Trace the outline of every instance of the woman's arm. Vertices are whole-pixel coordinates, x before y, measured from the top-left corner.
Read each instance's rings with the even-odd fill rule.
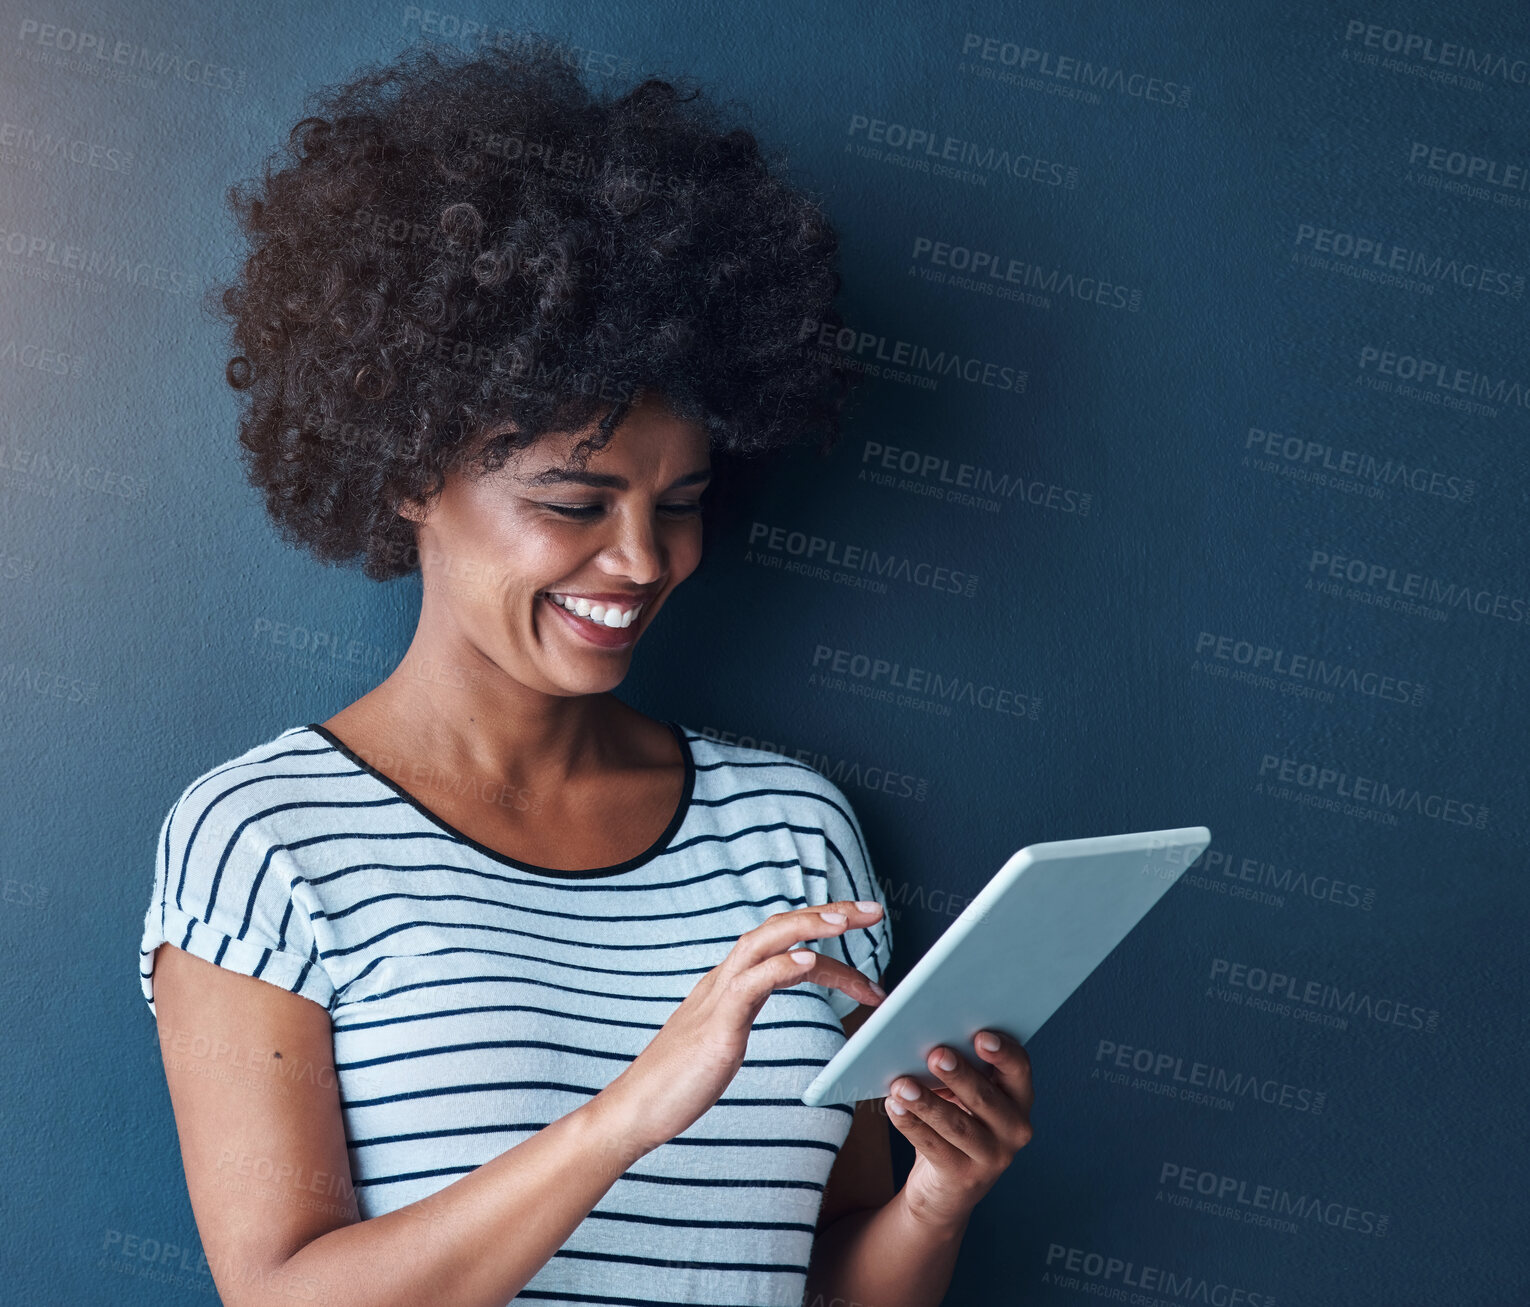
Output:
[[[855,1104],[851,1127],[829,1173],[818,1212],[817,1227],[820,1242],[825,1230],[844,1216],[856,1210],[879,1207],[891,1199],[897,1190],[891,1154],[889,1126],[880,1099],[863,1099]],[[847,1037],[853,1037],[875,1009],[863,1003],[840,1020]]]
[[[864,1099],[855,1104],[853,1123],[828,1177],[820,1207],[817,1234],[810,1259],[805,1300],[806,1307],[825,1307],[836,1299],[875,1304],[879,1307],[938,1304],[949,1286],[965,1227],[940,1233],[914,1222],[902,1204],[892,1163],[888,1117],[882,1099]],[[875,1009],[862,1004],[841,1020],[847,1036],[853,1036]],[[855,1285],[855,1293],[845,1292],[847,1285]]]
[[[627,1168],[651,1148],[627,1120],[621,1100],[603,1093],[427,1198],[377,1217],[361,1221],[353,1189],[333,1058],[329,1013],[317,1003],[267,982],[232,972],[166,944],[155,951],[154,980],[159,1036],[193,1212],[216,1287],[228,1307],[291,1307],[293,1301],[374,1307],[430,1303],[445,1307],[503,1307],[545,1264]]]
[[[942,1048],[932,1049],[927,1068],[944,1083],[933,1091],[924,1089],[895,1121],[918,1153],[908,1180],[894,1195],[885,1099],[863,1100],[827,1183],[807,1278],[806,1307],[821,1307],[837,1301],[872,1303],[879,1307],[936,1307],[947,1292],[971,1211],[1031,1136],[1029,1115],[1034,1099],[1028,1054],[1014,1037],[999,1034],[992,1052],[975,1043],[985,1069],[981,1071],[960,1054],[949,1072],[939,1065]],[[843,1021],[851,1035],[871,1012],[861,1007]]]
[[[939,1234],[912,1221],[901,1200],[892,1163],[888,1117],[881,1098],[856,1102],[852,1125],[828,1177],[820,1207],[817,1236],[811,1253],[804,1307],[825,1307],[836,1299],[894,1307],[904,1303],[921,1307],[940,1302],[949,1286],[965,1227]],[[875,1009],[862,1004],[841,1020],[847,1036],[853,1036]],[[844,1291],[847,1285],[855,1286],[854,1294]]]
[[[967,1223],[966,1217],[952,1226],[934,1227],[912,1216],[901,1189],[883,1207],[854,1209],[819,1234],[813,1250],[806,1287],[805,1307],[827,1307],[831,1304],[872,1304],[876,1307],[938,1307],[950,1285]]]

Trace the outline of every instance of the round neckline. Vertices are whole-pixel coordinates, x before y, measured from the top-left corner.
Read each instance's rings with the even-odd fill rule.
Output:
[[[502,864],[524,872],[556,878],[583,879],[612,876],[641,867],[665,850],[682,825],[691,808],[695,787],[696,765],[688,734],[677,721],[662,719],[675,736],[680,746],[684,764],[684,779],[680,799],[666,827],[647,849],[620,863],[589,869],[561,869],[539,866],[499,852],[460,830],[431,810],[391,778],[365,761],[322,723],[308,723],[305,728],[319,736],[338,752],[409,805],[413,810],[457,841]]]

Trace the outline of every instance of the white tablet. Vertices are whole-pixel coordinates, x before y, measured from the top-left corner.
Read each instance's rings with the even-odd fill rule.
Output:
[[[982,1028],[996,1029],[1026,1042],[1112,951],[1210,843],[1210,829],[1198,826],[1034,844],[1016,852],[823,1068],[801,1097],[805,1105],[816,1106],[886,1096],[894,1079],[906,1075],[933,1090],[943,1083],[928,1070],[925,1059],[938,1043],[951,1046],[975,1063],[980,1061],[971,1041]]]

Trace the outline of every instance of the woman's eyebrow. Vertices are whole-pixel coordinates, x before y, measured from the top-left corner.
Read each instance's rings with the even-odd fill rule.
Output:
[[[540,486],[565,483],[573,483],[597,487],[624,490],[630,488],[627,480],[619,475],[593,472],[573,468],[554,467],[521,479],[529,486]],[[691,472],[679,478],[667,488],[671,490],[707,481],[713,476],[710,468],[702,468]]]

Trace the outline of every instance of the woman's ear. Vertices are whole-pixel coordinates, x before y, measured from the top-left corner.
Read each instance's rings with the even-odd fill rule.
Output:
[[[395,511],[397,515],[417,525],[422,524],[428,515],[427,496],[410,496],[399,498],[396,503]]]

